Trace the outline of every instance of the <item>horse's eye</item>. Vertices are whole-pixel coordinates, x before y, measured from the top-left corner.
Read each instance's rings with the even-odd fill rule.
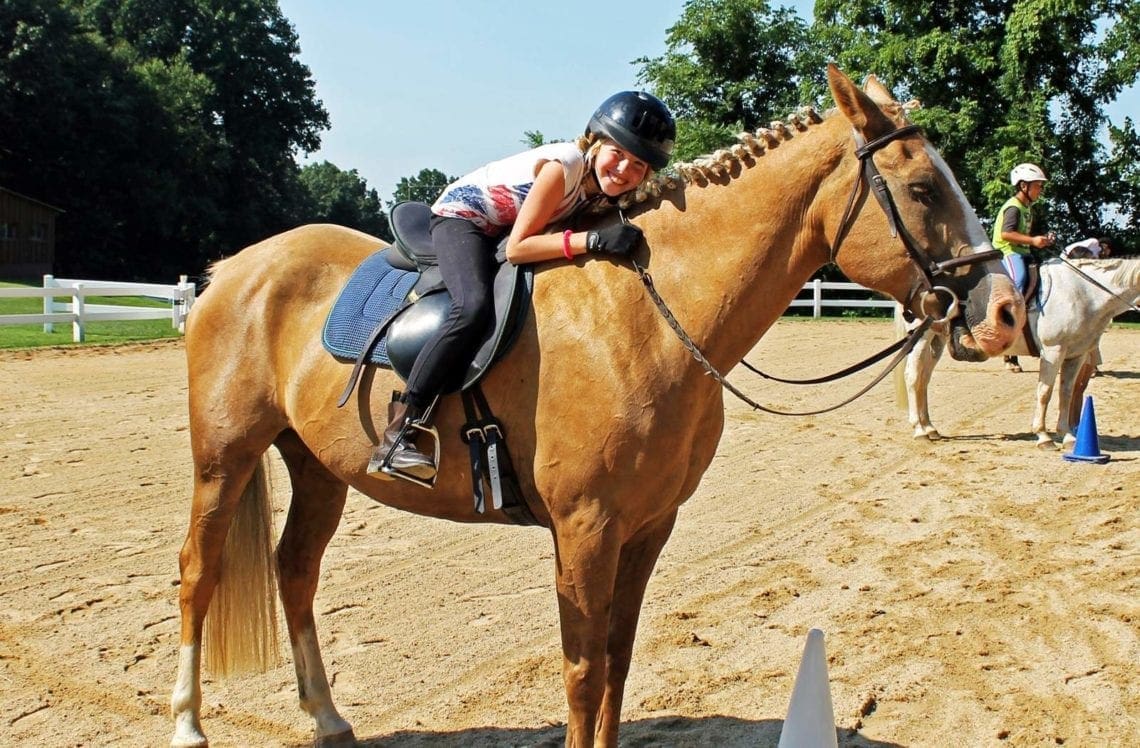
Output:
[[[929,206],[933,205],[937,200],[938,195],[937,190],[934,186],[927,183],[913,183],[908,186],[912,198],[924,205]]]

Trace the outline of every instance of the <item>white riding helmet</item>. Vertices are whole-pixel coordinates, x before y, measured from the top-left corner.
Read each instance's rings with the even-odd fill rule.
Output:
[[[1014,167],[1010,174],[1010,181],[1011,185],[1016,186],[1021,182],[1044,182],[1049,180],[1042,169],[1036,165],[1031,163],[1023,163]]]

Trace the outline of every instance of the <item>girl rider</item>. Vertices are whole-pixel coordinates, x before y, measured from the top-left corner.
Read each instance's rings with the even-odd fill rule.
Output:
[[[458,384],[493,313],[494,254],[501,237],[509,232],[506,248],[507,260],[518,265],[565,257],[568,261],[585,252],[626,255],[641,243],[640,229],[625,222],[588,232],[544,233],[549,225],[560,222],[591,200],[612,200],[638,187],[649,175],[667,165],[675,140],[675,121],[663,102],[644,92],[624,91],[607,98],[592,115],[583,135],[574,142],[548,144],[483,166],[448,186],[432,206],[431,233],[442,277],[451,298],[451,310],[440,330],[423,346],[409,374],[405,392],[389,406],[389,424],[369,463],[368,472],[388,478],[384,470],[406,473],[427,481],[437,472],[433,457],[417,449],[406,423],[420,423],[436,398]]]

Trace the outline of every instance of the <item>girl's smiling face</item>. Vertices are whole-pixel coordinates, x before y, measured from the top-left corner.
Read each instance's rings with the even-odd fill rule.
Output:
[[[649,169],[648,164],[611,141],[606,141],[600,147],[594,162],[594,173],[601,192],[610,197],[616,197],[636,188],[645,177]]]

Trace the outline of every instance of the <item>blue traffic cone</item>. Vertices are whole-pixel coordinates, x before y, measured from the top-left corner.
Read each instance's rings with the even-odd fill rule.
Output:
[[[1092,395],[1086,395],[1078,427],[1077,438],[1074,450],[1063,455],[1064,459],[1069,461],[1088,462],[1102,464],[1109,461],[1110,456],[1100,452]]]

